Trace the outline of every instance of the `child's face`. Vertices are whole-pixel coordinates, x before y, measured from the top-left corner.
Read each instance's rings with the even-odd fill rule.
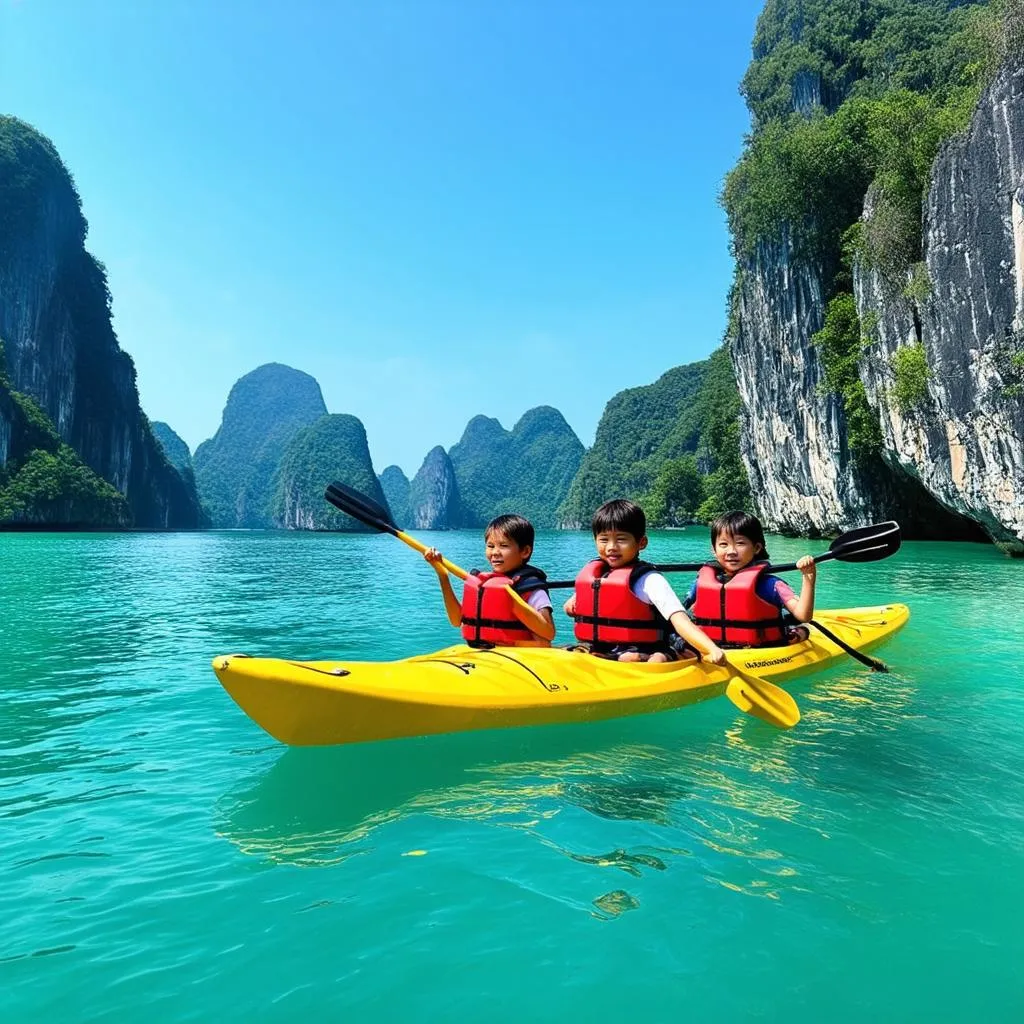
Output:
[[[638,540],[630,533],[618,530],[601,531],[595,535],[595,542],[598,556],[613,569],[622,566],[627,565],[636,559],[640,551],[647,546],[647,537],[643,536]]]
[[[753,561],[761,549],[761,544],[755,544],[747,537],[737,534],[723,533],[718,534],[714,547],[714,554],[721,567],[728,573],[735,573]]]
[[[532,552],[531,545],[520,547],[513,539],[498,531],[493,530],[487,533],[485,540],[485,549],[486,557],[494,572],[507,573],[513,572],[527,562]]]

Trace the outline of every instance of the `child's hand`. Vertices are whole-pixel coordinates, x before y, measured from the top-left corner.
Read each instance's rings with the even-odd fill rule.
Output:
[[[570,616],[574,616],[576,609],[576,597],[574,593],[565,603],[563,607],[566,614]]]
[[[443,565],[443,555],[438,549],[431,547],[424,552],[424,558],[435,570],[439,576],[446,575],[447,571]]]
[[[797,561],[796,566],[800,571],[806,581],[813,582],[816,577],[816,564],[812,556],[806,554]]]
[[[724,664],[726,660],[726,656],[724,651],[715,645],[712,645],[711,649],[706,653],[702,655],[703,660],[708,661],[716,665],[720,665]]]

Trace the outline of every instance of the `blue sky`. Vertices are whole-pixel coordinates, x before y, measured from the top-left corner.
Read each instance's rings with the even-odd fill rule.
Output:
[[[282,361],[316,376],[331,412],[352,412],[364,421],[377,470],[395,461],[411,475],[431,446],[456,442],[470,416],[483,411],[509,427],[532,405],[554,404],[588,445],[606,401],[619,389],[651,382],[669,367],[707,356],[721,341],[731,269],[724,219],[715,197],[738,153],[749,121],[736,88],[746,66],[760,0],[712,4],[448,0],[280,3],[255,0],[0,0],[0,109],[30,122],[53,140],[76,180],[90,227],[88,246],[108,267],[118,338],[136,362],[142,405],[152,419],[166,420],[193,448],[216,431],[229,388],[238,377],[266,361]]]

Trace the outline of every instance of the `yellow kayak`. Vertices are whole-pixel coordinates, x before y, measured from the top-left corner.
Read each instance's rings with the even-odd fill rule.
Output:
[[[558,648],[496,648],[485,651],[458,644],[432,654],[388,662],[291,661],[234,654],[216,657],[211,664],[219,680],[241,709],[274,738],[291,745],[328,745],[494,728],[582,722],[672,709],[720,696],[733,676],[729,668],[691,661],[652,665],[616,662]],[[732,650],[728,654],[730,665],[754,675],[775,681],[817,670],[848,656],[835,644],[812,628],[810,640],[784,647]],[[875,646],[906,624],[910,610],[903,604],[819,612],[814,618],[858,651]]]

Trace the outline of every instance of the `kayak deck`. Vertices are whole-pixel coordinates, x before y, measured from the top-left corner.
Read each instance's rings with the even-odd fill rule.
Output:
[[[243,711],[273,737],[291,745],[329,745],[480,729],[590,721],[672,709],[720,696],[733,676],[729,669],[692,660],[665,664],[621,663],[559,648],[496,648],[483,651],[458,644],[432,654],[389,662],[294,661],[233,655],[218,656],[211,662],[219,681]],[[838,646],[812,628],[810,640],[784,647],[729,650],[728,661],[737,668],[774,681],[818,670],[846,655]],[[849,645],[861,650],[877,645],[905,624],[910,614],[906,605],[894,605],[821,612],[814,616]]]

